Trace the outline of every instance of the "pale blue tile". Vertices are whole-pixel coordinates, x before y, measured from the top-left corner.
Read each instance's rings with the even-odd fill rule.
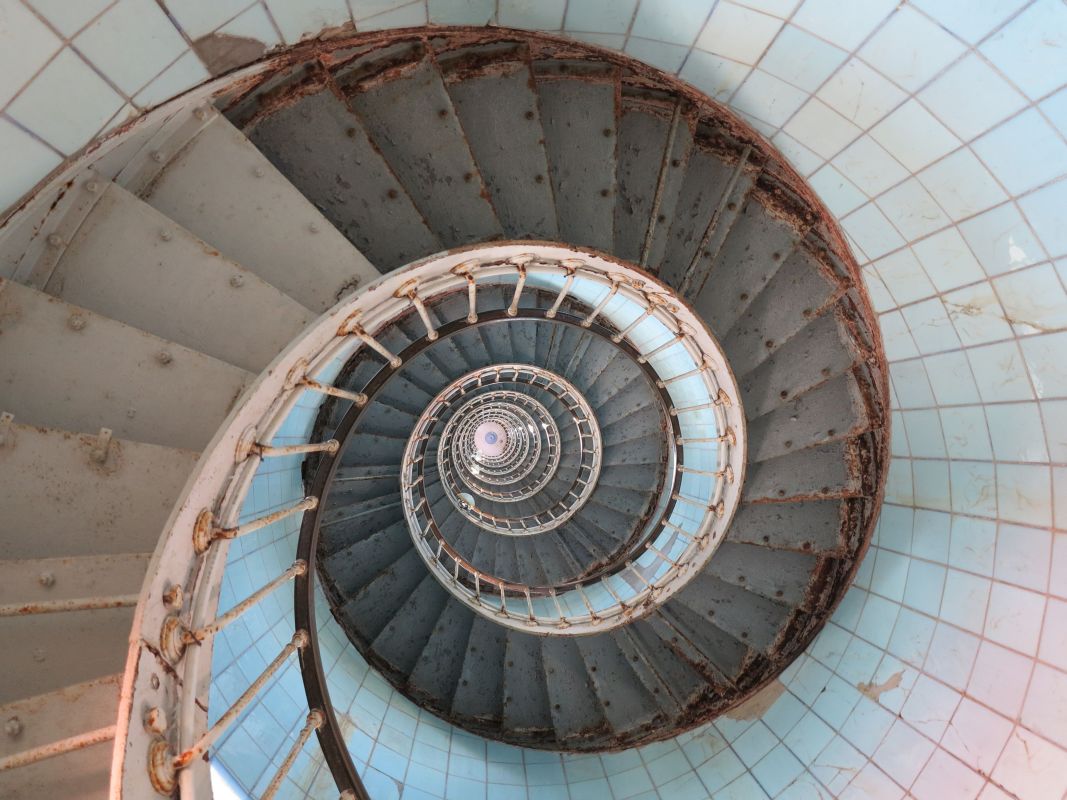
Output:
[[[61,156],[51,148],[5,119],[0,119],[0,173],[5,177],[0,186],[0,209],[4,209],[16,202],[40,180],[61,162]]]
[[[427,0],[427,9],[429,22],[441,24],[455,24],[484,25],[490,23],[494,19],[496,5],[495,0]]]
[[[712,3],[708,0],[664,0],[660,2],[642,2],[633,23],[631,34],[670,43],[688,45],[692,44],[708,17]],[[601,30],[598,26],[591,30]]]
[[[863,129],[869,128],[905,100],[907,96],[901,89],[884,77],[876,70],[854,57],[835,73],[817,93],[817,97],[842,115],[846,119]],[[851,4],[841,9],[861,8],[864,4]]]
[[[1067,345],[1067,334],[1061,332],[1027,338],[1020,343],[1038,398],[1067,397],[1067,365],[1064,361],[1063,354]]]
[[[879,194],[908,177],[908,171],[879,144],[869,136],[865,135],[857,140],[833,159],[833,164],[860,189],[872,197]]]
[[[900,233],[910,242],[947,226],[951,221],[926,189],[914,177],[885,192],[877,200],[877,204]]]
[[[364,10],[367,0],[349,0],[353,15],[361,31],[365,31],[424,25],[427,23],[427,6],[423,0],[415,0],[406,4],[384,0],[373,0],[372,9],[390,8],[392,10],[377,11],[373,16]]]
[[[915,609],[936,617],[939,613],[941,598],[946,572],[944,567],[915,559],[910,566],[904,599],[905,603]]]
[[[864,755],[840,736],[836,736],[819,755],[811,766],[811,771],[836,797],[868,761]]]
[[[913,305],[906,306],[902,312],[919,351],[924,354],[936,353],[959,348],[960,342],[941,300],[937,298],[932,298]],[[936,379],[931,374],[931,382]],[[935,384],[935,395],[938,390]]]
[[[862,697],[846,722],[841,729],[841,735],[853,746],[863,753],[869,756],[873,754],[878,745],[893,724],[894,716],[888,711],[866,697]]]
[[[874,755],[874,759],[884,771],[900,785],[910,786],[913,782],[935,748],[934,743],[925,738],[914,729],[898,719],[887,734],[885,740]]]
[[[317,33],[326,28],[336,27],[353,21],[346,0],[317,0],[312,7],[298,0],[268,0],[267,5],[286,42],[294,43]]]
[[[445,800],[486,800],[486,786],[483,782],[450,775],[447,780]]]
[[[563,25],[563,21],[566,4],[565,0],[537,0],[533,2],[529,0],[499,0],[498,7],[498,21],[499,25],[537,30],[560,30]]]
[[[1062,180],[1039,190],[1018,200],[1020,207],[1048,252],[1055,257],[1067,254],[1067,180]]]
[[[899,85],[910,91],[915,91],[964,51],[964,46],[954,37],[913,9],[906,6],[899,9],[859,51],[859,56]]]
[[[919,173],[918,178],[952,219],[961,220],[1006,200],[1007,195],[986,168],[969,149],[964,148],[950,154]]]
[[[690,772],[673,780],[661,787],[659,797],[668,797],[672,800],[705,800],[707,796],[707,791],[699,777],[695,772]],[[589,795],[592,799],[593,795]]]
[[[699,50],[693,50],[687,58],[679,76],[714,99],[724,100],[734,93],[742,83],[751,70],[751,67]]]
[[[689,50],[688,46],[660,42],[635,36],[631,36],[627,42],[625,52],[642,61],[670,73],[675,73],[680,69]]]
[[[950,568],[947,573],[944,589],[941,615],[942,619],[974,633],[981,633],[991,584],[988,579],[958,571]]]
[[[1040,108],[1055,126],[1067,137],[1067,87],[1048,98],[1040,104]]]
[[[696,48],[739,62],[752,65],[759,61],[782,27],[782,19],[728,2],[724,2],[717,5],[696,42]],[[702,7],[703,2],[693,2],[694,7]]]
[[[85,57],[105,74],[126,94],[133,95],[181,55],[188,48],[178,31],[158,5],[150,0],[120,0],[116,4],[90,25],[75,38],[74,44]],[[128,35],[129,30],[137,30],[139,35],[133,38]]]
[[[783,740],[785,744],[800,760],[804,764],[810,764],[834,736],[834,730],[816,713],[809,711]]]
[[[574,31],[597,31],[605,33],[623,34],[627,32],[637,4],[637,0],[585,0],[579,3],[572,3],[568,5],[565,21],[565,28]]]
[[[868,2],[843,4],[834,0],[806,0],[793,17],[794,23],[847,50],[851,50],[858,46],[890,13],[898,5],[892,0],[868,0]]]
[[[912,463],[915,492],[914,502],[918,506],[930,509],[951,510],[950,476],[947,462],[941,461],[917,460]]]
[[[874,204],[867,204],[851,214],[842,221],[842,225],[867,257],[872,260],[880,258],[891,251],[903,246],[906,242],[894,228],[882,212]]]
[[[727,749],[712,758],[696,770],[703,783],[709,792],[715,793],[733,781],[745,772],[745,766],[731,749]]]
[[[817,90],[824,82],[847,58],[847,52],[792,25],[785,25],[759,63],[761,69],[810,92]]]
[[[1052,524],[1051,478],[1050,471],[1046,466],[1015,464],[997,464],[997,495],[998,511],[1001,518],[1009,521],[1038,526],[1048,526]]]
[[[984,279],[985,274],[958,230],[954,228],[949,228],[912,244],[911,248],[937,290],[942,292]]]
[[[871,136],[888,152],[909,170],[916,172],[960,146],[960,140],[913,98],[902,105],[871,130]]]
[[[729,785],[712,796],[717,800],[763,800],[768,797],[751,774],[744,774]]]
[[[934,631],[935,620],[905,607],[900,610],[887,648],[889,652],[903,661],[916,667],[921,666]],[[883,696],[883,705],[890,701]],[[877,675],[875,680],[880,680]]]
[[[1058,131],[1051,127],[1036,109],[1029,109],[976,140],[972,145],[976,153],[1011,193],[1020,194],[1067,172],[1067,147]]]
[[[758,763],[752,769],[752,774],[766,793],[772,797],[777,795],[804,771],[804,765],[783,745],[779,744]]]
[[[904,248],[878,261],[875,266],[885,285],[899,305],[905,305],[936,294],[934,287],[919,261],[910,249]]]
[[[962,233],[988,274],[993,275],[1031,265],[1044,259],[1044,252],[1033,236],[1022,217],[1013,205],[1006,204],[960,224]]]
[[[487,786],[487,800],[527,800],[528,795],[525,787],[490,783]]]
[[[994,517],[996,513],[996,483],[992,464],[969,462],[953,462],[950,467],[950,473],[952,493],[952,510],[981,516]]]
[[[980,49],[1000,70],[1032,99],[1037,99],[1062,85],[1067,69],[1067,8],[1062,3],[1041,1],[1033,4],[983,44]]]
[[[733,97],[732,104],[736,109],[748,113],[760,120],[775,126],[782,125],[797,111],[808,97],[804,92],[771,75],[756,69],[751,72]]]
[[[1009,84],[979,56],[972,53],[951,67],[919,94],[919,99],[954,132],[966,141],[982,134],[1027,105],[1027,99]]]
[[[861,191],[838,171],[834,166],[827,164],[810,177],[809,182],[833,214],[839,218],[844,216],[857,208],[868,199]]]
[[[911,545],[911,554],[917,557],[943,563],[948,560],[951,519],[950,514],[918,508],[915,513],[913,538]]]

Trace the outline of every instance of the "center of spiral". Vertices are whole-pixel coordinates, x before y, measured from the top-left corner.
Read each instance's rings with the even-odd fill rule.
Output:
[[[496,458],[502,455],[507,448],[508,440],[507,431],[500,423],[493,421],[485,421],[476,428],[474,439],[476,449],[480,455],[490,458]]]

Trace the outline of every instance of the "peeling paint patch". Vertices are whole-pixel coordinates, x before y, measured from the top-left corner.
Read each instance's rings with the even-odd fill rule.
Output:
[[[877,702],[882,694],[888,691],[891,691],[899,687],[902,681],[904,671],[902,670],[893,674],[885,681],[880,684],[860,682],[856,685],[859,691],[869,698]]]
[[[730,719],[740,721],[751,721],[761,718],[781,696],[786,690],[785,684],[779,679],[775,679],[757,693],[741,704],[727,712],[724,716]]]
[[[200,38],[193,42],[193,49],[204,63],[210,74],[214,77],[256,60],[267,51],[267,44],[253,38],[214,33]]]

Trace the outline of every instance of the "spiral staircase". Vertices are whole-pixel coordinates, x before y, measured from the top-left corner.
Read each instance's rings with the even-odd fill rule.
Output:
[[[802,652],[839,601],[870,538],[885,479],[887,395],[877,327],[839,230],[780,156],[733,115],[653,69],[597,49],[527,33],[432,30],[358,40],[180,107],[85,165],[38,220],[31,217],[3,242],[13,277],[0,282],[0,427],[2,714],[8,728],[0,755],[0,793],[5,797],[108,797],[204,793],[211,747],[286,659],[300,657],[308,719],[268,796],[305,796],[285,775],[314,733],[339,791],[366,796],[332,708],[317,639],[316,613],[330,613],[359,651],[396,690],[450,723],[501,743],[570,751],[606,751],[671,737],[744,702]],[[293,622],[229,710],[213,702],[212,638],[256,604],[289,592],[295,582]],[[264,586],[226,582],[227,558],[254,540],[290,548],[292,566]],[[273,480],[283,470],[302,470],[303,496],[283,497]],[[270,537],[280,526],[303,520],[298,538]]]

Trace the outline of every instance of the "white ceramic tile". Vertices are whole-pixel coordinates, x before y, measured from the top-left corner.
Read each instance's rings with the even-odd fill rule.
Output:
[[[1034,398],[1028,379],[1022,357],[1015,342],[1004,342],[969,349],[967,354],[972,366],[978,388],[984,402],[1027,400]]]
[[[1039,652],[1039,657],[1044,660],[1063,670],[1067,670],[1067,603],[1056,599],[1050,599],[1047,604]]]
[[[31,5],[52,25],[65,37],[73,36],[96,16],[110,5],[115,0],[83,0],[73,3],[68,0],[31,0]]]
[[[1012,729],[1012,723],[998,714],[965,697],[961,702],[942,740],[943,746],[969,766],[988,774],[992,769]]]
[[[1067,400],[1049,400],[1039,403],[1043,420],[1047,448],[1052,461],[1056,463],[1067,463]]]
[[[337,27],[353,21],[346,0],[315,0],[311,3],[305,3],[300,0],[267,0],[267,6],[285,41],[289,43],[293,43],[317,34],[324,29]]]
[[[913,0],[914,4],[933,18],[944,27],[969,43],[974,44],[986,36],[1019,9],[1026,5],[1027,0],[969,0],[965,5],[953,0]]]
[[[943,292],[952,289],[984,279],[986,275],[956,228],[949,228],[912,244],[912,250],[939,292]]]
[[[833,165],[827,164],[810,177],[809,182],[832,213],[839,218],[856,209],[867,200],[866,196],[836,169]]]
[[[902,314],[898,311],[893,311],[879,316],[879,323],[883,338],[883,343],[887,357],[890,362],[913,358],[919,354],[918,350]]]
[[[193,51],[187,51],[132,99],[141,108],[147,108],[159,104],[208,79],[210,76],[203,64]]]
[[[667,43],[646,39],[636,36],[631,36],[626,43],[625,52],[642,61],[669,73],[676,73],[681,67],[689,50],[687,46]]]
[[[358,21],[371,17],[388,14],[397,21],[396,25],[384,25],[381,27],[404,27],[403,22],[410,18],[421,20],[416,24],[427,24],[425,0],[349,0],[349,6],[353,19]],[[418,14],[411,11],[413,5],[421,6],[421,19]],[[363,25],[358,25],[360,31],[367,28]]]
[[[908,177],[908,171],[898,162],[880,145],[868,135],[863,135],[832,160],[833,165],[858,187],[872,197],[876,196]]]
[[[997,499],[999,516],[1005,520],[1039,526],[1048,526],[1052,524],[1051,483],[1050,469],[1046,466],[1015,464],[997,464]]]
[[[725,100],[737,90],[751,70],[748,66],[698,50],[692,50],[680,73],[680,77],[692,84],[697,88],[714,99]]]
[[[858,127],[847,120],[820,100],[812,98],[786,124],[784,131],[798,140],[824,159],[831,158],[863,132]]]
[[[86,58],[104,73],[125,93],[133,95],[171,64],[186,48],[185,42],[169,20],[152,0],[119,0],[116,4],[75,38],[74,44]],[[140,34],[135,37],[128,36],[129,30],[137,30]]]
[[[662,2],[649,2],[645,1],[640,3],[631,31],[632,34],[669,43],[691,45],[707,19],[713,3],[709,0],[666,0]]]
[[[810,92],[816,91],[845,60],[848,54],[843,50],[792,25],[785,25],[759,63],[760,68]]]
[[[932,197],[914,177],[880,195],[876,202],[900,233],[910,241],[917,239],[945,227],[950,224],[950,220],[937,204]]]
[[[891,381],[896,392],[901,408],[920,408],[934,405],[934,398],[930,389],[924,366],[920,360],[907,361],[889,365]]]
[[[782,152],[797,171],[803,176],[808,176],[824,164],[824,159],[788,134],[783,132],[779,132],[771,137],[772,143]]]
[[[1029,373],[1033,382],[1034,390],[1039,398],[1060,397],[1067,397],[1067,366],[1063,358],[1064,348],[1067,344],[1067,333],[1060,332],[1027,338],[1020,343]]]
[[[959,146],[960,141],[914,99],[908,101],[893,112],[871,130],[871,136],[908,169],[915,172],[935,161]]]
[[[16,121],[42,138],[57,149],[67,154],[74,153],[89,141],[125,102],[84,60],[67,47],[41,72],[8,108],[8,112]]]
[[[585,0],[580,3],[569,3],[564,24],[567,30],[588,31],[598,31],[606,33],[627,33],[637,5],[637,0]]]
[[[972,53],[953,65],[918,95],[919,99],[954,132],[965,141],[978,137],[1028,104],[1025,98],[1008,83],[981,57]]]
[[[939,298],[932,298],[903,308],[903,314],[919,351],[924,354],[939,353],[960,347],[960,341],[942,303]],[[938,395],[938,384],[931,372],[931,378],[936,395]],[[965,361],[961,361],[956,365],[962,368],[966,366]],[[965,376],[969,381],[969,373]]]
[[[958,407],[939,410],[947,449],[950,457],[964,459],[988,459],[992,457],[991,448],[985,418],[980,407]],[[969,364],[968,366],[968,380],[973,388],[973,380],[969,376]],[[974,388],[975,397],[977,401],[977,392]]]
[[[882,118],[906,99],[906,94],[868,65],[854,58],[833,74],[816,96],[860,128],[867,128]]]
[[[782,20],[723,0],[713,11],[695,44],[699,49],[746,64],[756,64],[760,59],[782,27]]]
[[[1019,797],[1024,797],[1028,800],[1060,800],[1067,789],[1067,752],[1046,739],[1018,726],[1009,737],[1003,753],[991,775],[992,779]]]
[[[948,461],[937,461],[919,460],[912,463],[915,486],[915,504],[920,507],[931,509],[950,510],[952,497],[950,486],[951,479]]]
[[[989,517],[996,517],[996,481],[993,466],[987,463],[958,461],[950,463],[950,474],[952,490],[952,509],[957,512]]]
[[[979,402],[979,395],[965,354],[961,352],[948,352],[929,356],[924,360],[937,403],[941,405],[960,405]],[[964,447],[963,442],[950,440],[947,427],[945,433],[950,456],[960,457],[959,449]],[[931,319],[940,319],[936,310],[930,308]],[[947,339],[948,335],[939,330],[929,331]],[[979,427],[984,431],[984,416]],[[916,334],[925,338],[928,334]]]
[[[774,126],[781,126],[800,108],[807,96],[804,92],[756,68],[749,75],[733,97],[732,106]]]
[[[897,4],[891,0],[871,0],[867,2],[842,4],[833,0],[806,0],[795,14],[792,20],[798,25],[847,50],[853,50],[887,17]]]
[[[1024,656],[984,640],[980,647],[976,662],[968,688],[968,694],[972,697],[1002,714],[1013,717],[1017,714],[1021,706],[1029,679],[1031,668],[1031,661]]]
[[[842,220],[843,227],[869,258],[875,259],[906,244],[903,239],[880,210],[873,203],[862,207]]]
[[[1027,335],[1067,327],[1067,295],[1054,268],[1049,263],[997,277],[993,282],[1007,316],[1017,335]]]
[[[1067,181],[1061,180],[1055,184],[1042,188],[1019,200],[1019,206],[1049,253],[1055,257],[1067,254]]]
[[[1007,195],[990,173],[969,149],[963,148],[946,156],[919,173],[918,178],[932,194],[943,209],[955,220],[967,218],[1007,199]]]
[[[989,640],[1031,656],[1036,654],[1045,602],[1042,595],[1002,583],[994,583],[991,590],[985,630],[985,635]]]
[[[1059,134],[1041,115],[1036,109],[1029,109],[976,140],[972,146],[975,152],[1009,191],[1015,194],[1026,192],[1067,171],[1067,145]]]
[[[943,800],[947,797],[952,797],[958,800],[969,800],[976,797],[984,785],[985,781],[984,777],[975,773],[964,764],[941,749],[935,751],[925,766],[911,790],[911,794],[918,800]]]
[[[249,8],[256,0],[217,0],[211,3],[204,3],[197,0],[165,0],[165,5],[172,16],[191,39],[196,39],[211,33]]]
[[[8,0],[0,5],[0,109],[49,61],[61,46],[61,40],[26,7],[15,0]]]
[[[52,149],[6,119],[0,118],[0,172],[5,178],[0,184],[0,210],[14,203],[36,184],[40,178],[61,163],[61,157]]]
[[[1038,0],[981,45],[981,50],[1003,73],[1032,99],[1037,99],[1060,86],[1067,71],[1067,7],[1052,0]]]
[[[1005,204],[961,223],[960,229],[970,248],[989,275],[995,275],[1034,264],[1045,259],[1045,253],[1018,210],[1011,204]]]
[[[935,290],[920,263],[910,249],[903,248],[877,261],[875,265],[886,286],[900,306],[935,294]]]
[[[266,10],[262,5],[256,4],[217,30],[220,34],[251,39],[261,42],[268,49],[280,44],[281,40],[279,34]]]
[[[961,699],[961,695],[951,688],[922,674],[918,679],[901,711],[901,717],[922,734],[933,741],[939,741],[955,712]]]
[[[495,0],[427,0],[426,6],[429,23],[450,24],[487,25],[495,18]]]
[[[1015,461],[1044,462],[1048,460],[1048,452],[1044,441],[1042,420],[1037,403],[1012,403],[987,406],[986,412],[995,455],[998,460]]]
[[[909,91],[915,92],[964,51],[964,45],[937,25],[907,6],[903,6],[883,25],[859,51],[858,55],[869,64],[899,85]]]

